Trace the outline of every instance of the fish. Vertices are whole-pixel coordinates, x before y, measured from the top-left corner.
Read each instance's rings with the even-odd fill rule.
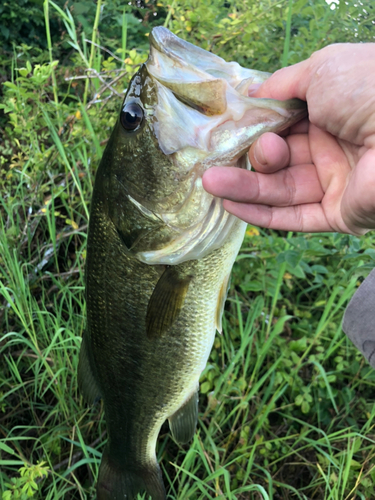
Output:
[[[91,405],[102,397],[109,438],[102,455],[96,490],[98,500],[132,499],[143,490],[155,500],[166,500],[166,492],[155,449],[161,425],[168,419],[171,433],[176,443],[187,444],[193,437],[197,426],[199,379],[210,353],[216,331],[222,332],[221,321],[233,264],[243,241],[246,224],[224,210],[222,200],[207,193],[202,186],[202,174],[213,165],[249,167],[246,154],[253,141],[266,131],[280,132],[306,115],[306,104],[298,100],[280,101],[247,97],[248,85],[265,81],[270,74],[244,68],[235,62],[230,62],[181,39],[164,27],[155,27],[149,35],[150,49],[149,57],[131,80],[118,117],[97,171],[90,210],[86,268],[86,289],[87,319],[79,356],[78,383],[85,400]]]

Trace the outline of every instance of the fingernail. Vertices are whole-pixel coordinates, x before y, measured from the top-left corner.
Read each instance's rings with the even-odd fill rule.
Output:
[[[261,83],[254,83],[250,85],[249,84],[248,91],[248,96],[250,97],[254,95],[257,91],[261,85]]]
[[[253,152],[254,158],[258,164],[262,165],[266,165],[267,163],[264,156],[263,150],[261,146],[259,139],[255,144],[254,150]]]

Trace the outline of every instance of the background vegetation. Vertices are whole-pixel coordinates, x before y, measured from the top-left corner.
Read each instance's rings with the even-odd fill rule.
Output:
[[[164,24],[182,37],[229,60],[235,60],[248,67],[270,71],[301,60],[328,43],[374,41],[375,10],[372,1],[342,1],[329,5],[323,0],[276,1],[268,0],[173,0],[140,0],[124,3],[117,0],[78,1],[6,0],[0,4],[0,72],[2,84],[0,111],[0,226],[0,324],[0,488],[2,499],[92,499],[102,450],[106,439],[105,418],[101,404],[88,409],[77,392],[76,369],[81,338],[85,323],[84,274],[89,204],[95,172],[118,111],[127,82],[147,56],[148,35],[153,25]],[[374,444],[375,440],[374,372],[343,334],[340,326],[344,307],[362,278],[374,265],[373,236],[360,238],[335,234],[301,235],[259,230],[250,226],[234,269],[222,336],[218,335],[207,367],[202,376],[198,431],[191,446],[177,447],[164,427],[159,440],[158,453],[171,499],[369,499],[375,496]]]

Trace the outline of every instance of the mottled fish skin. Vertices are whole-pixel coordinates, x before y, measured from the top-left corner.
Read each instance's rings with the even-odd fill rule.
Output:
[[[246,224],[225,212],[221,202],[202,190],[200,179],[216,152],[208,146],[194,146],[193,139],[168,154],[163,151],[167,146],[157,121],[162,103],[161,94],[166,95],[172,104],[188,112],[195,106],[189,120],[199,119],[202,113],[205,128],[208,116],[217,111],[213,103],[208,103],[209,113],[204,114],[195,89],[193,97],[189,88],[182,91],[184,104],[174,101],[173,95],[178,92],[178,84],[151,74],[153,62],[148,61],[131,81],[124,105],[136,102],[145,115],[141,123],[134,131],[125,130],[118,120],[105,151],[96,176],[91,208],[88,242],[86,276],[87,326],[82,343],[78,372],[79,386],[86,400],[91,404],[99,397],[103,398],[108,432],[108,441],[101,463],[97,488],[97,500],[133,499],[143,489],[155,500],[166,500],[166,494],[155,452],[156,441],[162,424],[169,418],[173,438],[182,443],[192,439],[196,426],[199,377],[206,364],[222,315],[231,269],[242,242]],[[152,35],[151,45],[155,51],[170,44],[172,61],[181,42],[185,52],[190,46],[163,28],[156,28]],[[287,114],[273,128],[278,129],[299,119],[305,111],[301,105],[299,113]],[[226,163],[235,165],[244,151],[237,144],[227,156]],[[212,56],[215,64],[229,64],[204,51],[209,61]],[[193,73],[192,61],[188,61],[188,72]],[[250,78],[248,72],[240,80]],[[174,86],[172,91],[165,84]]]

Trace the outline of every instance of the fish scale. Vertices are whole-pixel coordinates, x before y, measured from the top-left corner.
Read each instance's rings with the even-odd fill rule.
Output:
[[[157,438],[162,425],[168,419],[172,435],[177,442],[185,443],[192,439],[197,423],[199,377],[206,364],[214,339],[216,329],[221,331],[221,320],[232,266],[242,243],[246,224],[223,210],[222,201],[204,192],[200,179],[207,168],[222,160],[228,168],[244,166],[242,158],[252,141],[266,130],[278,131],[301,118],[306,112],[305,104],[295,100],[283,102],[264,99],[256,100],[242,95],[244,82],[263,81],[268,75],[243,68],[235,63],[229,63],[178,38],[164,28],[158,27],[150,33],[150,57],[130,83],[118,120],[108,143],[96,175],[91,208],[87,252],[86,278],[87,326],[82,341],[78,371],[78,383],[85,398],[90,404],[99,398],[103,399],[109,440],[102,455],[97,487],[97,500],[133,499],[139,491],[145,491],[155,500],[166,500],[166,494],[155,451]],[[201,58],[210,62],[211,73],[205,72]],[[202,83],[202,96],[197,83]]]

